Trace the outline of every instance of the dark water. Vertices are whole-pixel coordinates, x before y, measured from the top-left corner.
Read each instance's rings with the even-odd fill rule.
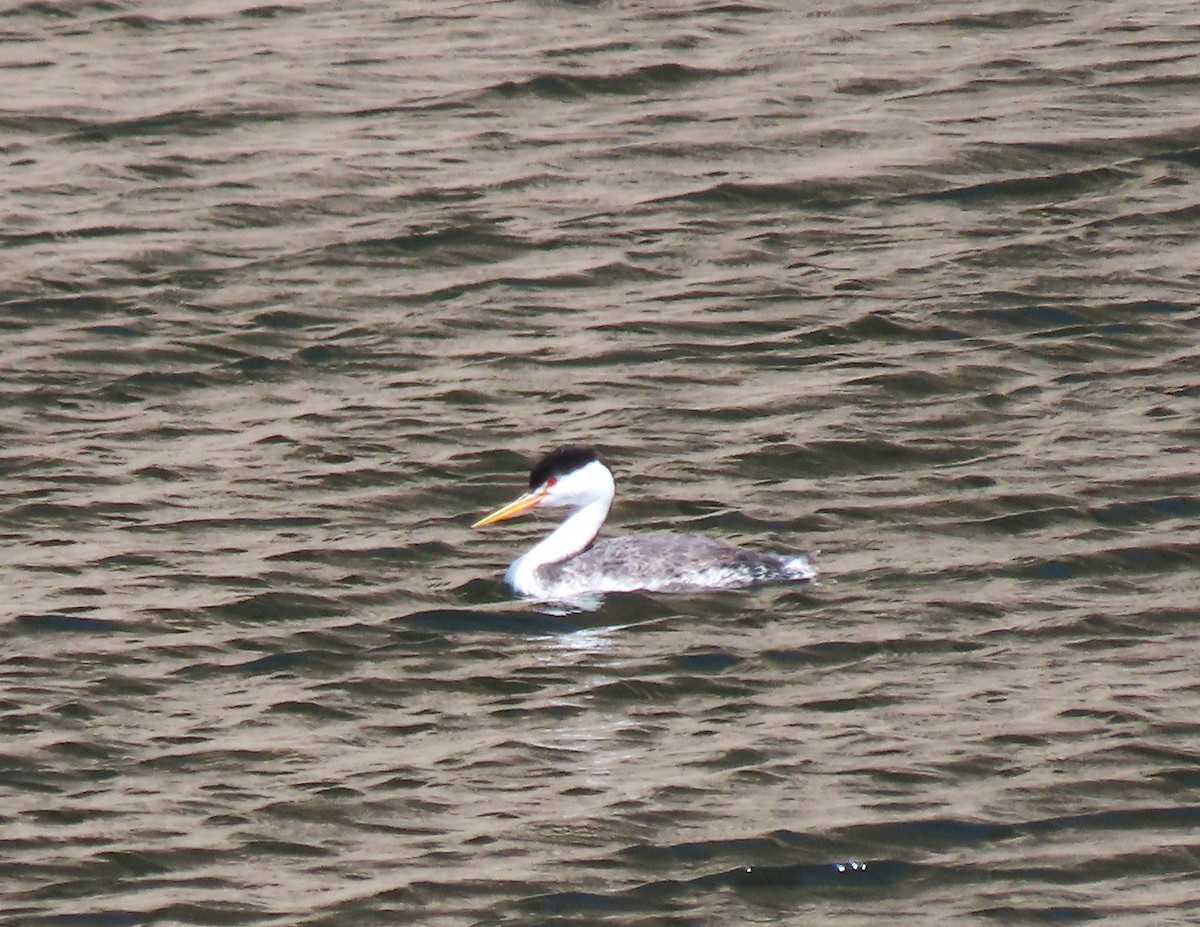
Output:
[[[1200,16],[1191,2],[1075,3],[332,3],[253,5],[218,1],[7,3],[0,12],[0,371],[0,577],[0,907],[7,923],[65,925],[375,924],[1186,923],[1200,901],[1200,691],[1196,677],[1200,445]],[[530,457],[569,438],[597,442],[617,468],[619,527],[684,527],[765,549],[821,549],[822,585],[687,597],[612,596],[597,611],[553,616],[510,600],[498,574],[544,524],[472,533],[469,523],[521,487]]]

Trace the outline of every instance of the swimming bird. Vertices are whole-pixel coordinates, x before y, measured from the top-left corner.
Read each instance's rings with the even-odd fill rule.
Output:
[[[592,446],[569,443],[550,452],[530,471],[529,491],[474,523],[477,528],[512,518],[536,508],[568,508],[570,513],[554,531],[509,566],[504,579],[518,595],[548,600],[563,600],[600,593],[639,591],[691,591],[739,587],[767,581],[810,581],[818,572],[805,555],[760,553],[704,536],[660,531],[596,540],[616,493],[611,471]]]

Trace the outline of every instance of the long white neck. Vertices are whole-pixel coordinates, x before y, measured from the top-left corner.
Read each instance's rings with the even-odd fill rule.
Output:
[[[535,572],[542,566],[563,561],[579,554],[592,543],[606,519],[612,500],[612,495],[594,500],[576,509],[547,537],[510,565],[505,577],[510,586],[521,595],[539,595],[540,585]]]

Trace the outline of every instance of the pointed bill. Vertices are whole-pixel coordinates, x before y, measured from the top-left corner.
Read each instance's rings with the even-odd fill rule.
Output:
[[[539,505],[546,496],[545,489],[539,489],[526,493],[513,501],[480,519],[471,526],[477,528],[515,517]]]

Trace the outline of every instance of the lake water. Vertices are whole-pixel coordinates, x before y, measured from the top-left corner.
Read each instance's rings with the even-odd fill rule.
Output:
[[[1200,687],[1197,676],[1200,569],[1200,17],[1193,2],[674,2],[282,3],[69,0],[0,8],[0,390],[0,578],[0,909],[6,922],[37,925],[557,925],[1195,923],[1200,895]],[[549,524],[538,519],[472,532],[470,522],[522,489],[531,460],[568,439],[596,443],[618,475],[614,530],[684,528],[765,550],[820,550],[821,583],[691,596],[611,596],[593,610],[557,614],[511,598],[500,574]]]

